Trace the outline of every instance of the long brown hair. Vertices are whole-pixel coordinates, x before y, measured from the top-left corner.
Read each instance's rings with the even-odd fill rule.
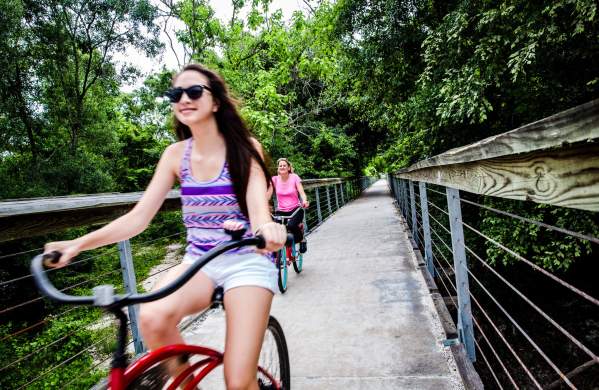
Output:
[[[226,149],[226,158],[234,189],[240,209],[245,215],[249,217],[246,198],[250,169],[252,160],[256,161],[264,172],[267,188],[270,184],[271,176],[262,157],[255,147],[251,140],[252,135],[239,114],[236,107],[236,101],[229,96],[227,87],[223,79],[215,72],[197,64],[189,64],[173,77],[173,84],[181,73],[190,70],[196,71],[204,75],[208,80],[212,95],[218,105],[218,109],[214,114],[218,129],[225,139]],[[174,115],[174,126],[178,140],[184,140],[193,136],[188,126],[182,123]]]

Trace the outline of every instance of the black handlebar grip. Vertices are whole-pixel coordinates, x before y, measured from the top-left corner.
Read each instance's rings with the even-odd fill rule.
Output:
[[[264,240],[263,236],[259,235],[258,234],[255,238],[260,241],[256,244],[257,249],[261,249],[265,248],[266,244],[265,240]],[[294,240],[294,238],[293,234],[289,233],[288,232],[285,244],[285,246],[289,246],[293,244]]]
[[[235,230],[224,229],[225,233],[226,233],[232,237],[232,240],[237,241],[241,240],[246,230],[244,227],[243,229]]]
[[[256,246],[258,249],[262,249],[265,248],[266,244],[265,240],[264,240],[263,236],[259,235],[258,235],[254,238],[258,240],[258,243],[256,245]]]
[[[51,251],[53,252],[43,254],[42,258],[44,266],[49,267],[56,264],[59,260],[62,255],[62,253],[58,251]]]

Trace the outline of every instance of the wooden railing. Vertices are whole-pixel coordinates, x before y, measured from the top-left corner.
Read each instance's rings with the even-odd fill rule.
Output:
[[[142,196],[143,192],[135,192],[131,193],[108,193],[42,198],[36,198],[0,201],[0,242],[46,234],[59,231],[66,228],[86,226],[108,222],[128,212]],[[302,181],[306,190],[334,188],[347,185],[347,191],[353,191],[351,186],[352,180],[360,179],[328,178],[324,179],[309,179]],[[166,197],[160,211],[170,211],[177,210],[181,208],[179,190],[171,190]]]
[[[463,147],[454,149],[418,163],[397,172],[399,178],[442,185],[478,194],[521,200],[525,200],[599,212],[599,99],[507,132]]]
[[[497,386],[553,388],[565,385],[574,389],[581,374],[598,363],[599,359],[591,344],[562,324],[565,316],[553,317],[547,307],[542,308],[525,294],[525,289],[517,287],[497,271],[482,248],[491,248],[514,260],[525,269],[532,270],[534,277],[549,278],[557,289],[566,289],[580,300],[579,305],[594,311],[599,305],[599,299],[566,281],[562,275],[543,268],[513,247],[512,242],[502,242],[478,225],[476,210],[465,223],[462,213],[463,205],[510,219],[515,224],[531,224],[538,228],[583,241],[588,249],[591,244],[599,244],[599,238],[592,235],[593,226],[588,226],[589,232],[571,231],[568,226],[554,226],[544,221],[522,216],[518,212],[501,210],[490,206],[485,197],[473,194],[548,204],[594,212],[599,211],[599,99],[508,132],[462,147],[451,150],[389,175],[390,187],[406,224],[423,272],[438,308],[441,318],[450,319],[444,322],[447,342],[464,349],[472,362],[481,357]],[[566,339],[559,347],[576,349],[580,360],[574,363],[558,361],[544,351],[557,346],[537,344],[536,329],[526,329],[510,313],[514,302],[503,302],[481,282],[483,273],[517,296],[543,326],[548,322],[554,331]],[[530,367],[538,364],[520,356],[526,348],[536,353],[542,363],[551,367],[552,373],[541,375]],[[518,331],[517,336],[527,344],[512,348],[509,336],[502,333],[498,320]],[[456,309],[457,324],[453,324],[442,301],[447,297]],[[482,385],[475,375],[469,375],[474,379],[468,387],[479,389]],[[490,308],[480,303],[480,296],[495,303]],[[498,351],[505,347],[511,352],[502,357]],[[440,297],[439,282],[448,296]],[[491,309],[500,319],[488,314]],[[460,370],[466,383],[468,375]]]

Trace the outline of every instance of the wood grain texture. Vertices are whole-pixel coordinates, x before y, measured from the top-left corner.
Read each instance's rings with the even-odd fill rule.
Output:
[[[41,198],[15,199],[0,202],[0,242],[7,241],[55,232],[68,228],[100,224],[106,223],[124,214],[132,208],[142,196],[143,192],[135,192],[133,193],[112,193]],[[168,194],[160,211],[169,211],[181,209],[179,190],[172,190]],[[305,189],[314,188],[344,182],[346,179],[336,178],[327,179],[308,179],[303,181]]]
[[[502,134],[490,137],[472,144],[453,149],[429,159],[421,161],[397,173],[404,173],[411,172],[425,168],[453,164],[457,164],[490,159],[517,154],[562,147],[571,144],[588,142],[599,139],[599,98],[592,101]]]
[[[90,207],[65,210],[14,215],[0,218],[0,242],[14,240],[51,233],[55,233],[68,228],[105,224],[124,214],[130,210],[134,204],[112,205],[105,207]],[[177,197],[176,199],[166,199],[159,211],[171,211],[181,209],[180,201]]]
[[[400,172],[397,177],[441,185],[479,194],[519,200],[526,200],[566,207],[594,211],[599,211],[599,143],[585,143],[557,149],[542,150],[467,163],[433,166],[416,170]]]

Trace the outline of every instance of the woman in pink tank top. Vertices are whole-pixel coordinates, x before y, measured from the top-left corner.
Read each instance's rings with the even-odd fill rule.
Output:
[[[308,207],[309,203],[301,182],[301,178],[293,172],[292,164],[285,158],[281,158],[277,160],[278,168],[278,175],[272,177],[272,179],[277,201],[276,215],[288,216],[293,215],[287,225],[288,229],[294,236],[295,242],[300,242],[300,252],[306,253],[306,243],[303,236],[303,230],[301,226],[304,216],[304,209]],[[269,189],[268,193],[269,199],[272,193],[272,189]]]

